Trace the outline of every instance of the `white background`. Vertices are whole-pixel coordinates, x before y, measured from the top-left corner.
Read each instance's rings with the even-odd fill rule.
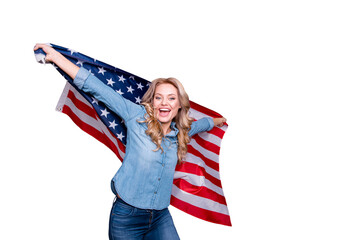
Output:
[[[49,1],[8,1],[0,7],[1,33],[1,115],[0,216],[1,222],[0,239],[107,239],[108,219],[113,197],[110,188],[110,181],[120,164],[114,154],[99,142],[83,132],[65,115],[54,111],[65,82],[53,67],[40,65],[35,60],[32,49],[36,42],[49,42],[71,48],[147,79],[172,76],[181,80],[192,100],[227,116],[229,127],[223,140],[220,157],[221,179],[234,227],[227,227],[203,221],[170,207],[178,231],[182,239],[277,239],[360,239],[360,150],[360,112],[359,76],[360,50],[360,19],[358,1],[255,1],[101,1],[63,1],[53,3]]]

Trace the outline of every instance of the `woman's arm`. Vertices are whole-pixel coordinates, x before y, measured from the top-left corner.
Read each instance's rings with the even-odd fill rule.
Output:
[[[96,77],[90,74],[90,72],[84,68],[80,68],[71,62],[60,53],[50,46],[45,44],[36,44],[34,50],[41,48],[46,54],[45,61],[54,63],[61,69],[69,75],[74,81],[74,83],[77,87],[85,92],[91,93],[96,99],[102,102],[110,109],[126,121],[137,115],[138,113],[142,112],[142,107],[126,99],[116,92],[111,88],[102,82]]]
[[[192,123],[191,128],[188,134],[190,137],[196,134],[201,132],[210,131],[214,126],[218,126],[219,127],[223,126],[224,122],[226,122],[226,119],[224,118],[218,118],[204,117]]]
[[[71,62],[60,53],[54,49],[50,46],[45,44],[36,44],[34,48],[34,50],[36,50],[40,48],[46,53],[45,61],[54,63],[61,69],[65,72],[74,80],[80,68]]]

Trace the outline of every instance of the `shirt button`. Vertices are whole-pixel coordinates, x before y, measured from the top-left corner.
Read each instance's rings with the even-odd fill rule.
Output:
[[[165,164],[163,162],[162,166],[164,167]]]
[[[160,181],[160,178],[158,178],[158,181]]]
[[[155,194],[157,194],[156,190],[154,193]]]

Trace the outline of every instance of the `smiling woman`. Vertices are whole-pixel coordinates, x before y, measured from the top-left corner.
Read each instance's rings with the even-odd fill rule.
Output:
[[[189,132],[193,119],[189,117],[189,110],[190,108],[189,97],[180,81],[175,78],[158,78],[153,81],[148,90],[143,97],[142,102],[146,109],[149,116],[145,120],[148,124],[148,129],[146,132],[157,146],[156,150],[162,149],[161,144],[161,139],[171,131],[171,124],[173,121],[178,131],[178,150],[177,154],[178,160],[180,163],[187,153],[187,145],[190,141]]]
[[[104,104],[117,115],[123,119],[127,129],[127,137],[126,150],[123,162],[111,182],[111,188],[116,197],[111,211],[109,227],[109,236],[110,240],[131,239],[159,239],[174,240],[179,238],[171,216],[167,208],[169,206],[176,164],[183,160],[187,152],[187,144],[192,136],[200,132],[209,131],[216,125],[222,125],[226,120],[222,118],[205,117],[196,121],[188,116],[190,107],[189,98],[180,82],[174,78],[160,78],[153,81],[143,97],[141,105],[128,100],[108,86],[84,67],[78,67],[49,45],[37,44],[33,50],[41,48],[46,54],[45,61],[52,62],[69,75],[79,90],[89,93]]]

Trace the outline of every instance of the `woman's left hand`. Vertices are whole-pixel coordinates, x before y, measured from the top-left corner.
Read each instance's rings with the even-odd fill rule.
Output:
[[[222,127],[227,120],[225,119],[227,118],[213,118],[214,124],[215,126]]]

